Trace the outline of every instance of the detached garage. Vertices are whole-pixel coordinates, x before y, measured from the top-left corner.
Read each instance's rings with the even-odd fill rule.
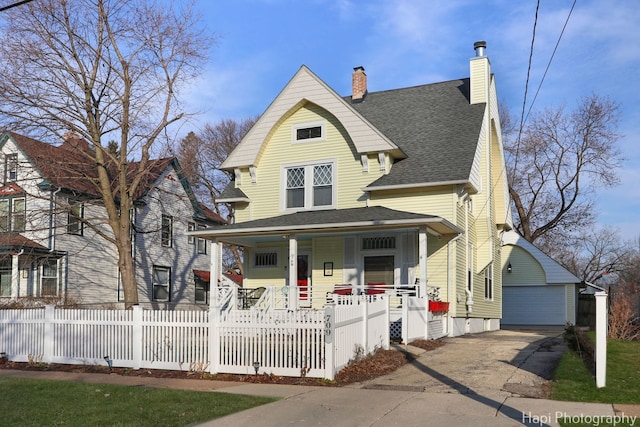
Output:
[[[503,296],[503,315],[501,323],[505,325],[526,325],[563,326],[568,322],[575,323],[577,286],[581,282],[578,278],[540,250],[520,236],[516,232],[510,231],[503,234],[502,266]]]

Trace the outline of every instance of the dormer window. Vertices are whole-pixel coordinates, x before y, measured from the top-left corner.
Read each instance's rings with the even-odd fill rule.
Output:
[[[301,124],[294,126],[293,131],[294,135],[293,136],[294,142],[307,142],[323,140],[324,138],[325,129],[324,123],[320,122],[316,122],[312,123],[307,123]]]

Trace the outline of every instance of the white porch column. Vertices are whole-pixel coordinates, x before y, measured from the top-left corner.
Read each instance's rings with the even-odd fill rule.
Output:
[[[11,299],[16,300],[19,295],[19,282],[20,278],[19,265],[19,257],[23,252],[22,250],[18,253],[12,255],[11,286]]]
[[[427,293],[427,226],[421,226],[419,230],[419,286],[419,296],[426,297]]]
[[[289,284],[289,308],[295,310],[298,306],[298,295],[299,295],[297,287],[297,254],[298,256],[297,240],[295,235],[291,235],[289,238],[289,278],[288,276]]]
[[[221,275],[222,267],[222,256],[221,258],[222,249],[221,244],[217,240],[213,240],[211,243],[210,273],[210,279],[209,290],[210,294],[209,299],[211,305],[212,300],[217,300],[217,296],[218,294],[217,289],[219,286],[219,279]],[[214,293],[212,298],[211,293]]]

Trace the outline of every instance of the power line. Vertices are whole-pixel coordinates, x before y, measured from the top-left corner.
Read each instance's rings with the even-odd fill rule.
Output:
[[[564,33],[575,6],[578,0],[574,0],[574,1],[570,10],[558,39],[553,51],[546,68],[535,95],[534,98],[524,119],[525,123],[531,111],[539,93],[546,76],[554,57]]]
[[[20,5],[28,3],[34,0],[23,0],[9,5],[7,6],[0,7],[0,12],[2,12],[4,11]]]

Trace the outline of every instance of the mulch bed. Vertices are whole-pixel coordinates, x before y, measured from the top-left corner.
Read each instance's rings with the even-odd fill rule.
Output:
[[[410,352],[395,349],[385,350],[380,349],[371,355],[355,360],[338,372],[334,381],[329,381],[324,379],[300,377],[286,377],[267,374],[253,375],[219,374],[210,374],[205,372],[146,369],[134,370],[130,368],[110,368],[106,366],[32,363],[13,362],[0,359],[0,369],[8,369],[42,371],[55,371],[81,373],[91,373],[114,374],[126,376],[188,379],[233,381],[255,383],[307,385],[339,386],[366,381],[392,372],[404,365],[413,361],[414,357]],[[429,351],[442,346],[444,342],[440,340],[415,340],[410,345]]]

